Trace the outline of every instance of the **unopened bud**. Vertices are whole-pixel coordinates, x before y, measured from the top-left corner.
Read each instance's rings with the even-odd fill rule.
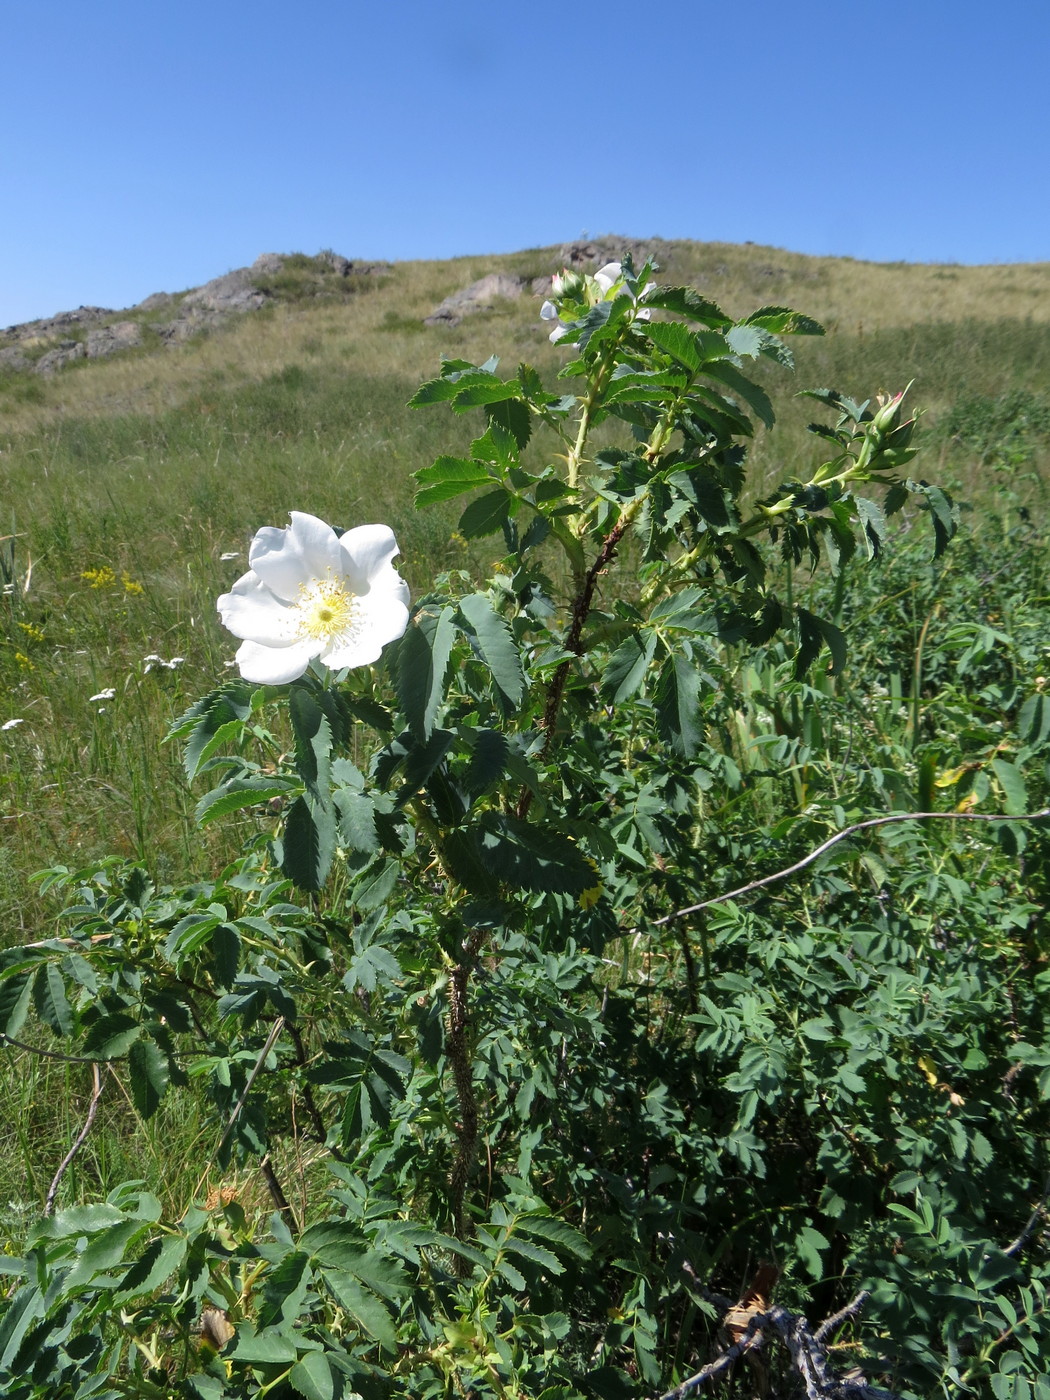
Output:
[[[554,274],[552,278],[552,296],[558,300],[570,298],[578,301],[583,294],[585,287],[585,280],[579,273],[563,267],[561,272]]]
[[[878,401],[881,406],[874,416],[872,423],[873,430],[882,433],[891,432],[899,420],[900,407],[904,396],[903,392],[892,396],[878,395]]]

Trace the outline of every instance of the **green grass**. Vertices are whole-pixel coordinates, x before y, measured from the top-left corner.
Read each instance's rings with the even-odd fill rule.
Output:
[[[495,269],[536,277],[558,267],[557,249],[393,267],[390,273],[338,288],[310,259],[292,259],[274,280],[275,305],[176,349],[144,348],[109,360],[82,362],[48,380],[0,373],[0,458],[8,516],[0,524],[0,583],[0,721],[24,721],[0,734],[0,909],[5,943],[48,934],[53,910],[29,882],[32,873],[57,861],[73,867],[111,852],[144,860],[159,880],[177,881],[221,862],[237,848],[243,823],[198,832],[178,753],[161,743],[171,718],[223,675],[237,644],[218,627],[214,600],[246,567],[247,542],[262,523],[283,524],[294,507],[346,526],[380,518],[393,526],[403,549],[400,567],[416,593],[441,569],[488,570],[498,542],[466,546],[454,537],[456,510],[413,512],[411,473],[441,453],[463,450],[475,428],[443,411],[411,412],[405,406],[420,379],[434,374],[441,354],[480,359],[499,351],[508,371],[526,357],[553,383],[564,355],[549,345],[531,294],[452,329],[423,327],[422,319],[446,294]],[[862,396],[915,381],[910,401],[925,410],[926,453],[915,474],[945,482],[1007,527],[1041,499],[1047,464],[1046,383],[1050,382],[1050,268],[888,267],[721,245],[678,244],[659,246],[667,280],[689,280],[739,315],[763,303],[789,303],[828,321],[834,334],[797,343],[798,374],[766,373],[782,418],[755,446],[756,486],[793,474],[819,447],[804,429],[816,406],[789,396],[803,386],[829,385]],[[77,1129],[85,1104],[84,1068],[4,1054],[0,1090],[12,1107],[0,1153],[0,1200],[42,1200],[55,1165]],[[192,1096],[178,1096],[148,1128],[133,1117],[114,1078],[90,1152],[78,1160],[74,1192],[95,1192],[124,1177],[191,1173],[200,1130]],[[1028,395],[1023,459],[995,458],[995,443],[1013,431],[994,416],[1009,395]],[[925,612],[916,604],[916,617],[894,633],[905,678]],[[871,616],[893,617],[889,576]],[[151,653],[185,659],[175,670],[145,668]],[[111,701],[88,699],[111,688]]]
[[[441,354],[528,356],[552,379],[562,355],[547,343],[531,295],[449,330],[422,327],[422,318],[447,292],[496,266],[532,278],[558,263],[553,250],[533,250],[502,258],[401,266],[384,276],[357,279],[370,293],[343,297],[344,283],[309,258],[291,257],[275,279],[275,305],[177,350],[142,350],[109,361],[80,363],[46,382],[8,373],[0,382],[0,432],[17,570],[32,577],[3,607],[0,673],[7,691],[3,717],[24,719],[0,749],[4,857],[16,889],[31,870],[53,861],[89,858],[106,849],[152,857],[174,872],[202,855],[180,769],[158,742],[171,715],[222,669],[234,650],[214,618],[214,600],[244,568],[247,542],[260,523],[281,523],[293,507],[345,524],[381,517],[393,526],[402,544],[404,573],[418,591],[438,568],[487,566],[493,543],[468,552],[451,538],[457,514],[412,511],[410,474],[439,454],[465,447],[471,426],[439,412],[413,413],[404,406],[420,379],[432,373]],[[796,343],[797,375],[770,367],[765,378],[782,412],[777,427],[755,443],[756,489],[793,472],[820,446],[804,431],[814,405],[790,396],[796,387],[829,384],[861,395],[915,380],[911,402],[927,409],[928,475],[950,481],[965,497],[984,492],[983,446],[952,443],[939,426],[973,397],[1036,392],[1050,371],[1049,282],[1023,319],[944,319],[880,327],[889,284],[925,307],[939,270],[885,267],[712,245],[660,245],[668,277],[692,278],[736,311],[774,295],[821,314],[838,307],[839,331]],[[942,313],[970,310],[998,281],[1011,288],[1022,273],[1017,269],[943,269]],[[1035,435],[1018,485],[1030,498],[1045,462],[1046,436]],[[142,671],[149,653],[187,658],[176,674]],[[118,693],[101,716],[86,698],[110,686]],[[83,574],[108,567],[113,585],[93,589]],[[112,740],[131,723],[133,744]],[[1044,268],[1024,273],[1042,287]]]

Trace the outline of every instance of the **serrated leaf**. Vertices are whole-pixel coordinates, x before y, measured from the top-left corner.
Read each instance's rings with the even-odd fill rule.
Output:
[[[289,1373],[288,1380],[293,1389],[308,1400],[332,1400],[335,1395],[335,1376],[325,1354],[320,1351],[308,1351],[301,1356]]]
[[[475,460],[441,455],[431,466],[423,468],[415,473],[415,479],[422,484],[415,497],[415,505],[419,507],[454,498],[488,483],[492,480],[491,473],[483,463]]]
[[[217,819],[248,806],[260,805],[282,797],[296,786],[293,780],[267,777],[234,778],[231,782],[209,792],[198,802],[195,813],[195,820],[202,829]]]
[[[142,1034],[141,1024],[125,1013],[111,1013],[103,1016],[93,1023],[86,1036],[83,1049],[86,1056],[91,1059],[108,1060],[123,1056]]]
[[[471,739],[472,745],[470,761],[463,780],[463,785],[467,792],[474,796],[482,794],[494,785],[505,774],[508,755],[508,743],[506,737],[498,731],[489,729],[472,730]]]
[[[330,721],[321,706],[304,684],[292,684],[288,699],[288,708],[294,736],[296,768],[308,791],[322,803],[328,800],[333,731]]]
[[[717,305],[703,297],[692,288],[657,285],[646,292],[645,303],[647,307],[659,308],[683,315],[709,326],[721,327],[731,325],[730,319]]]
[[[424,609],[416,615],[398,644],[396,664],[396,680],[399,699],[409,725],[415,734],[424,740],[430,737],[438,711],[444,699],[445,681],[455,635],[455,609],[447,604],[437,613]]]
[[[310,804],[305,797],[299,796],[288,811],[281,841],[281,869],[302,890],[317,891],[322,888],[330,868],[335,847],[336,823],[334,810],[325,810]]]
[[[523,697],[525,684],[519,653],[506,621],[496,613],[489,598],[483,594],[472,594],[460,600],[460,611],[475,639],[482,658],[490,671],[497,686],[511,704],[517,707]]]
[[[64,979],[57,966],[49,962],[38,970],[34,984],[34,1003],[37,1016],[58,1035],[68,1037],[73,1031],[73,1015],[66,995]]]
[[[658,639],[655,631],[647,630],[631,635],[618,647],[609,659],[602,680],[602,693],[613,705],[619,705],[629,699],[640,690],[654,655]]]
[[[233,1361],[252,1366],[289,1366],[297,1360],[297,1348],[292,1338],[275,1329],[270,1329],[253,1334],[247,1328],[239,1327],[232,1345],[223,1350],[223,1362]]]
[[[504,488],[500,487],[483,495],[470,503],[461,516],[458,527],[460,533],[467,539],[479,538],[500,532],[509,514],[512,497]]]
[[[323,1274],[323,1281],[339,1305],[354,1318],[362,1329],[382,1344],[391,1347],[396,1346],[396,1333],[391,1316],[383,1302],[365,1288],[350,1274],[328,1267]]]
[[[756,326],[776,334],[825,335],[825,329],[820,323],[807,316],[788,308],[776,306],[764,306],[745,318],[745,323]]]
[[[703,729],[699,714],[699,702],[702,685],[701,677],[692,660],[681,651],[667,657],[661,668],[654,692],[658,727],[662,738],[676,751],[687,757],[695,756],[702,739]]]
[[[755,412],[766,428],[771,428],[775,421],[775,413],[769,397],[761,387],[750,380],[732,364],[723,361],[705,366],[706,374],[724,384],[742,399]]]
[[[158,1237],[149,1244],[140,1259],[130,1267],[118,1284],[112,1296],[114,1303],[151,1293],[169,1279],[181,1266],[188,1249],[188,1241],[184,1235]]]
[[[259,1309],[258,1324],[260,1329],[269,1329],[280,1323],[288,1323],[298,1319],[312,1279],[309,1254],[300,1249],[286,1254],[274,1268],[270,1269],[266,1276],[262,1304]]]
[[[838,627],[826,619],[821,618],[798,606],[796,612],[800,639],[795,661],[795,678],[801,678],[819,654],[823,646],[827,645],[832,657],[831,674],[838,674],[845,665],[847,649],[845,636]]]
[[[646,333],[651,342],[686,368],[689,372],[694,373],[700,368],[701,356],[694,333],[681,322],[669,322],[654,322],[646,327]]]
[[[149,1119],[157,1110],[169,1086],[170,1074],[170,1065],[167,1057],[152,1039],[141,1037],[131,1044],[128,1054],[128,1066],[133,1101],[137,1110],[144,1119]]]
[[[503,1248],[535,1264],[553,1274],[564,1273],[564,1267],[554,1253],[546,1247],[513,1235],[505,1241]]]
[[[1004,811],[1011,816],[1019,815],[1027,811],[1028,799],[1026,785],[1023,775],[1013,764],[1001,759],[993,759],[990,765],[1003,792],[1005,801]]]
[[[335,790],[333,798],[339,819],[339,833],[342,843],[350,849],[367,853],[377,852],[380,845],[376,827],[375,803],[369,795],[346,788]]]
[[[868,558],[875,559],[880,556],[887,531],[886,517],[882,508],[875,501],[855,496],[854,503],[862,530],[862,534]]]

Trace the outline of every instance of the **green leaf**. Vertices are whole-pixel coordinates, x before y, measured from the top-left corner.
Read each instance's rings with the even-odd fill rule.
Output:
[[[303,1354],[289,1372],[288,1379],[290,1385],[307,1400],[332,1400],[335,1395],[335,1376],[326,1357],[322,1351],[310,1351]]]
[[[142,1034],[141,1024],[125,1013],[112,1013],[103,1016],[93,1023],[85,1039],[83,1050],[88,1059],[108,1060],[122,1057]]]
[[[519,382],[515,379],[503,381],[494,375],[480,375],[465,377],[464,384],[455,395],[452,403],[453,411],[459,413],[467,411],[472,407],[495,404],[508,400],[520,398],[522,390]]]
[[[492,474],[482,462],[450,456],[440,456],[431,466],[423,468],[415,473],[415,479],[425,485],[415,495],[415,503],[418,507],[453,498],[491,482]]]
[[[1025,781],[1021,773],[1013,764],[1001,759],[993,759],[990,765],[1003,792],[1005,801],[1005,811],[1008,815],[1015,816],[1024,813],[1028,807],[1028,799]]]
[[[887,532],[886,516],[882,508],[875,501],[855,496],[854,503],[862,529],[865,548],[869,559],[876,559],[880,556]]]
[[[820,323],[807,316],[788,308],[776,306],[765,306],[745,318],[745,324],[754,325],[775,334],[825,335],[825,329]]]
[[[129,1074],[133,1099],[136,1109],[144,1119],[149,1119],[156,1111],[168,1088],[170,1076],[170,1068],[168,1058],[151,1038],[140,1038],[131,1044],[128,1056]]]
[[[695,335],[682,322],[655,322],[646,327],[646,333],[651,342],[681,364],[689,371],[694,373],[700,368],[701,356]]]
[[[726,385],[750,407],[767,428],[771,428],[775,420],[775,413],[769,397],[761,387],[750,380],[733,365],[725,361],[706,365],[704,373]]]
[[[723,327],[731,325],[731,320],[717,305],[703,297],[691,287],[656,286],[647,292],[645,299],[646,307],[660,308],[686,316],[707,326]]]
[[[364,1288],[353,1275],[334,1268],[326,1268],[322,1274],[323,1282],[341,1307],[352,1316],[362,1329],[382,1344],[392,1347],[396,1345],[397,1336],[390,1314],[385,1306],[375,1295]]]
[[[309,792],[322,802],[328,800],[331,753],[333,742],[332,728],[323,710],[305,685],[294,683],[290,689],[288,705],[295,743],[296,766],[302,780]]]
[[[512,499],[508,491],[501,487],[483,495],[470,503],[460,518],[458,530],[467,539],[479,538],[499,532],[508,518]]]
[[[469,730],[472,748],[470,762],[463,780],[463,785],[467,792],[475,797],[488,790],[505,774],[509,748],[506,737],[498,731],[490,729]]]
[[[415,734],[425,740],[430,737],[438,711],[444,699],[445,681],[455,635],[455,609],[447,604],[439,613],[425,609],[417,613],[398,644],[396,663],[396,680],[399,699],[409,724]]]
[[[262,1304],[259,1310],[257,1322],[260,1330],[273,1328],[276,1324],[293,1322],[298,1318],[312,1280],[309,1254],[299,1249],[288,1254],[273,1268],[266,1275]]]
[[[73,1015],[66,996],[64,980],[58,968],[52,963],[47,963],[38,971],[34,985],[34,1003],[37,1016],[58,1035],[68,1037],[73,1031]]]
[[[668,656],[661,668],[654,692],[658,726],[662,739],[687,758],[695,755],[702,740],[703,730],[699,714],[699,703],[702,685],[701,677],[692,660],[681,651]]]
[[[215,820],[247,806],[261,805],[282,797],[297,786],[293,780],[273,777],[234,778],[228,783],[207,793],[196,805],[195,819],[202,829]]]
[[[826,619],[821,618],[800,607],[795,607],[800,640],[795,662],[795,677],[801,678],[819,654],[823,646],[827,645],[832,657],[831,674],[838,674],[845,665],[847,650],[845,637],[839,628]]]
[[[16,1036],[25,1021],[28,1011],[32,992],[33,976],[31,971],[8,977],[0,985],[0,1033]]]
[[[184,1235],[171,1236],[161,1236],[150,1243],[138,1261],[132,1265],[117,1286],[111,1297],[115,1303],[134,1297],[149,1294],[166,1282],[180,1267],[186,1255],[189,1243]]]
[[[342,843],[350,849],[367,853],[373,853],[379,850],[380,844],[377,832],[374,800],[367,794],[348,788],[342,788],[335,791],[333,798],[339,819],[339,833]]]
[[[1020,710],[1017,722],[1017,732],[1024,743],[1033,746],[1041,744],[1050,734],[1050,696],[1041,692],[1036,692],[1027,698]]]
[[[282,872],[302,890],[317,891],[323,887],[334,855],[336,828],[334,811],[326,811],[308,803],[305,797],[299,796],[288,811],[280,847]]]
[[[253,1366],[291,1365],[297,1361],[297,1348],[291,1337],[275,1329],[267,1329],[256,1334],[248,1327],[241,1325],[238,1329],[233,1343],[224,1350],[222,1358],[224,1362],[234,1361]]]
[[[630,635],[609,658],[602,681],[602,692],[613,705],[623,704],[640,690],[655,653],[658,638],[656,631],[647,630]]]
[[[460,600],[460,612],[476,640],[479,651],[496,684],[511,705],[517,706],[522,701],[525,685],[519,652],[514,642],[508,625],[495,611],[489,598],[485,594],[475,593]]]

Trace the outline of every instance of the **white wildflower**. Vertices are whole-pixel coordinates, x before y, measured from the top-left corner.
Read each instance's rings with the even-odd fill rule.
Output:
[[[216,604],[223,624],[243,641],[237,653],[237,664],[244,679],[261,684],[284,684],[302,675],[313,659],[334,670],[371,664],[378,659],[384,646],[403,635],[408,621],[408,587],[390,563],[399,550],[390,527],[379,524],[358,526],[338,536],[331,526],[311,515],[293,511],[288,528],[264,527],[257,532],[249,551],[250,568]]]

